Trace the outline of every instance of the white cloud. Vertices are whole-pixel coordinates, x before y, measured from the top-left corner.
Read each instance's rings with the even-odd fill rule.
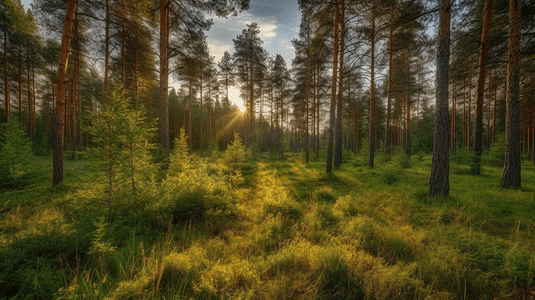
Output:
[[[273,17],[257,17],[248,12],[243,12],[237,16],[230,16],[227,18],[218,18],[216,17],[213,19],[214,23],[207,34],[208,38],[208,42],[211,48],[213,47],[213,51],[219,51],[221,56],[225,50],[233,52],[233,39],[248,27],[246,25],[255,22],[258,24],[260,31],[260,36],[266,46],[270,44],[277,35],[277,20]],[[216,61],[220,60],[220,56],[215,52],[211,54],[216,56]]]

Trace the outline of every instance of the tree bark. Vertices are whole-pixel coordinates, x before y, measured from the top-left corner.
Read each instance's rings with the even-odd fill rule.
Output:
[[[8,38],[7,33],[7,27],[5,19],[4,21],[4,81],[5,101],[5,105],[6,123],[9,123],[10,105],[9,79],[9,69],[7,51]]]
[[[168,17],[167,10],[168,0],[160,0],[160,66],[159,111],[158,127],[159,135],[159,142],[164,151],[166,165],[168,160],[170,148],[169,141],[169,114],[168,91]]]
[[[56,134],[54,140],[53,172],[53,178],[52,185],[55,186],[63,181],[63,157],[64,135],[64,120],[65,92],[65,79],[69,52],[72,28],[76,4],[76,0],[68,0],[64,24],[59,60],[58,73],[58,90],[56,104]]]
[[[203,157],[203,69],[203,65],[201,61],[200,66],[200,116],[199,135],[200,139],[199,141],[200,149],[200,156]]]
[[[407,48],[406,72],[406,81],[407,79],[406,88],[406,123],[405,146],[405,150],[406,154],[410,160],[411,154],[411,126],[410,122],[411,120],[411,116],[410,111],[411,113],[410,104],[410,48]]]
[[[451,133],[451,143],[450,141],[451,153],[453,155],[455,155],[456,147],[456,116],[457,112],[456,105],[456,82],[454,78],[453,82],[452,99],[452,112]]]
[[[520,145],[520,125],[519,92],[519,85],[520,81],[519,72],[519,50],[520,28],[520,10],[521,0],[510,0],[509,5],[509,50],[507,66],[506,123],[505,163],[501,185],[502,188],[521,188],[521,168]]]
[[[320,85],[321,81],[320,72],[320,68],[318,64],[317,69],[317,99],[316,112],[317,110],[316,125],[317,135],[315,149],[315,159],[319,159],[320,138],[320,125],[319,127],[320,121]]]
[[[429,196],[434,196],[438,194],[449,197],[449,138],[450,134],[448,110],[449,74],[450,26],[451,6],[449,0],[441,0],[440,4],[438,42],[437,65],[437,84],[434,135],[432,166],[431,174],[429,184]]]
[[[468,82],[469,80],[468,89],[467,103],[468,107],[467,124],[467,147],[470,148],[471,140],[471,107],[471,98],[472,78],[472,68],[470,65],[469,70],[469,75]]]
[[[482,125],[483,119],[483,112],[484,90],[486,74],[486,61],[488,49],[488,38],[490,29],[492,2],[492,0],[485,0],[485,6],[484,4],[485,11],[483,21],[483,25],[479,58],[479,65],[476,102],[476,112],[474,136],[473,150],[474,154],[474,160],[471,167],[471,173],[475,175],[480,175],[481,173],[482,138],[483,129]]]
[[[488,98],[487,117],[487,122],[486,131],[487,129],[486,136],[486,144],[487,150],[489,150],[491,145],[490,130],[491,110],[492,102],[491,75],[489,71],[488,88]]]
[[[344,83],[343,79],[344,75],[344,50],[345,22],[345,16],[344,0],[341,0],[340,19],[339,18],[340,26],[340,49],[339,53],[340,55],[339,68],[338,93],[336,127],[336,139],[334,159],[334,166],[337,170],[339,168],[342,162],[343,134],[343,124],[342,120],[343,116],[343,105]]]
[[[18,115],[20,124],[22,124],[22,56],[21,45],[19,42],[18,49],[19,54],[18,57]]]
[[[310,54],[309,50],[310,46],[310,35],[307,36],[306,67],[306,92],[305,99],[306,103],[305,124],[305,160],[308,165],[309,162],[309,106],[310,84]]]
[[[332,70],[331,95],[330,115],[329,124],[329,130],[328,143],[326,165],[326,173],[328,174],[332,173],[333,147],[334,132],[335,120],[336,96],[336,91],[338,58],[338,38],[339,16],[339,12],[340,0],[335,0],[334,24],[333,25],[333,57]]]
[[[192,135],[193,137],[192,130],[192,80],[190,77],[189,82],[189,97],[188,118],[188,130],[189,140],[189,144],[190,150],[193,146],[192,141]]]
[[[376,136],[375,119],[375,79],[374,77],[375,59],[375,0],[372,0],[371,25],[371,54],[370,52],[371,59],[371,63],[370,92],[370,96],[369,135],[369,167],[374,168],[375,137]]]
[[[492,139],[492,145],[494,145],[495,139],[496,120],[497,102],[497,84],[498,86],[497,77],[497,69],[495,69],[494,74],[494,99],[493,112]]]
[[[384,152],[387,156],[390,152],[391,136],[390,121],[391,123],[391,101],[393,73],[393,11],[394,9],[391,3],[390,8],[389,22],[390,20],[389,29],[389,58],[388,81],[388,88],[387,105],[386,124],[385,133]]]
[[[108,80],[109,56],[109,4],[109,0],[106,0],[105,3],[106,14],[105,29],[105,54],[104,75],[104,103],[107,103]]]

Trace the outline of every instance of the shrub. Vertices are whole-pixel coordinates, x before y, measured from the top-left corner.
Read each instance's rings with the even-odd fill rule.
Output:
[[[148,141],[152,138],[155,130],[145,122],[144,113],[131,107],[129,98],[124,97],[120,89],[116,88],[106,104],[99,112],[90,114],[94,124],[88,130],[93,136],[96,147],[89,150],[89,154],[99,159],[99,168],[107,186],[109,215],[110,221],[112,216],[112,201],[114,191],[123,183],[127,183],[126,189],[130,188],[134,201],[134,206],[137,207],[138,194],[146,189],[146,184],[151,182],[153,168],[150,164],[150,156],[149,152],[152,146]]]
[[[497,136],[495,144],[490,149],[488,157],[488,162],[491,166],[498,167],[502,167],[504,166],[505,158],[505,150],[504,139],[503,135],[498,135],[500,136]]]
[[[315,190],[314,197],[317,202],[318,201],[332,202],[336,201],[337,197],[331,188],[327,187],[328,188],[321,188],[316,191]]]
[[[20,188],[25,185],[27,179],[32,172],[32,170],[30,162],[32,158],[31,143],[28,138],[25,131],[16,118],[11,118],[9,124],[2,124],[2,129],[3,133],[0,136],[0,187],[16,188]]]
[[[227,148],[223,155],[223,159],[225,163],[229,166],[235,166],[241,163],[246,163],[246,151],[244,146],[238,133],[234,132],[234,139],[231,143]]]

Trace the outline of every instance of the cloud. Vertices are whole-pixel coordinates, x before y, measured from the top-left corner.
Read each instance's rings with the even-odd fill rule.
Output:
[[[211,49],[211,54],[215,56],[215,60],[219,61],[225,50],[233,52],[233,39],[248,27],[246,25],[255,22],[258,24],[260,31],[260,36],[263,41],[265,46],[269,45],[277,36],[277,20],[273,17],[257,17],[248,12],[243,12],[237,16],[230,16],[227,18],[220,18],[214,17],[212,27],[207,34],[208,38],[208,42]]]

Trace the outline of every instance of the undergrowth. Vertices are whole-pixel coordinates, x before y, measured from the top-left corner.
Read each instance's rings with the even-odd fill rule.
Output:
[[[236,139],[228,154],[215,151],[213,157],[201,158],[188,153],[186,135],[181,135],[167,171],[162,170],[139,198],[139,207],[133,208],[128,186],[117,185],[116,214],[112,221],[107,221],[106,191],[98,185],[98,170],[92,161],[66,161],[66,181],[60,188],[50,189],[47,177],[38,174],[52,171],[48,160],[35,160],[36,176],[21,190],[5,190],[0,196],[0,298],[51,299],[424,299],[530,299],[534,288],[535,250],[534,240],[535,182],[534,167],[523,164],[523,190],[502,190],[499,186],[502,169],[484,164],[481,176],[474,177],[465,172],[471,161],[460,156],[451,162],[451,198],[427,198],[427,186],[430,170],[430,157],[421,153],[411,158],[399,153],[371,169],[360,163],[364,158],[358,155],[352,157],[330,176],[323,175],[325,166],[321,161],[305,164],[299,155],[288,156],[285,162],[241,159],[243,145]]]

